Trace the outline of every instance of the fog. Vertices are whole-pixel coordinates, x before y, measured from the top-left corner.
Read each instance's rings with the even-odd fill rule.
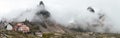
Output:
[[[90,24],[94,23],[98,23],[95,21],[95,22],[92,20],[98,19],[98,15],[96,14],[102,13],[106,15],[106,19],[104,28],[98,27],[94,28],[90,27],[92,30],[96,29],[98,30],[94,30],[96,31],[94,32],[99,31],[101,32],[106,31],[102,29],[107,28],[109,27],[110,31],[108,31],[114,33],[118,33],[120,32],[119,28],[120,30],[119,26],[120,28],[119,24],[120,26],[120,19],[119,21],[120,17],[119,18],[120,14],[119,16],[120,12],[119,14],[120,7],[119,3],[120,1],[118,0],[42,0],[45,4],[47,10],[51,13],[52,17],[51,18],[55,20],[57,22],[65,26],[70,26],[68,25],[72,23],[76,25],[72,27],[77,27],[79,26],[83,28],[83,29],[87,29],[88,27],[89,26],[85,24],[87,24],[86,22],[90,23]],[[1,19],[4,18],[6,18],[10,20],[13,19],[19,19],[19,21],[23,21],[23,20],[27,19],[31,20],[33,17],[36,11],[40,10],[38,9],[39,7],[38,5],[40,0],[0,0],[0,15]],[[93,14],[88,11],[87,12],[87,7],[89,7],[89,6],[93,7],[94,10],[95,8],[95,14]]]

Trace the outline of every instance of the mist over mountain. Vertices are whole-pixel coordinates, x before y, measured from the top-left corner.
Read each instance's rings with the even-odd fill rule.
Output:
[[[66,28],[81,29],[85,31],[99,32],[110,33],[119,33],[120,30],[119,29],[120,25],[119,27],[120,24],[118,23],[120,22],[119,19],[119,10],[120,6],[119,8],[120,5],[118,4],[120,1],[116,0],[43,0],[43,1],[45,5],[45,10],[49,11],[51,15],[52,16],[48,19],[62,25],[63,26],[68,27]],[[10,0],[12,1],[7,0],[3,1],[4,0],[0,0],[0,16],[2,21],[3,19],[4,18],[10,21],[15,21],[20,22],[25,20],[26,19],[27,19],[32,22],[33,20],[40,21],[42,20],[38,20],[44,17],[39,18],[39,16],[36,16],[36,13],[40,11],[40,10],[44,8],[40,6],[39,5],[39,1],[42,1],[40,0],[24,0],[26,1],[22,0],[17,1],[15,0]],[[93,13],[86,9],[89,7],[89,6],[93,8],[94,9],[94,13]],[[101,13],[104,17],[104,21],[101,20],[100,21],[100,17],[99,19],[100,15]],[[102,23],[100,22],[102,21]]]

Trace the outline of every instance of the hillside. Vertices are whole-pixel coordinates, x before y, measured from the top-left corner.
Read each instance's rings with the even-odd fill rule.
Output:
[[[28,26],[30,27],[30,33],[23,33],[18,31],[13,31],[11,30],[11,31],[5,30],[4,28],[3,30],[0,31],[0,36],[1,38],[120,38],[120,34],[112,34],[112,33],[94,33],[94,32],[78,32],[77,30],[74,30],[74,31],[67,28],[66,28],[60,25],[60,24],[56,24],[54,22],[51,22],[50,21],[48,22],[48,21],[41,24],[40,23],[33,23],[33,22],[25,21],[21,23],[25,23]],[[12,22],[12,25],[14,25],[15,24],[15,22]],[[47,23],[44,25],[44,23]],[[40,32],[41,34],[39,34]],[[41,31],[39,32],[39,31]],[[17,23],[17,22],[16,23]],[[44,25],[44,26],[43,25]],[[38,34],[37,34],[38,33]]]

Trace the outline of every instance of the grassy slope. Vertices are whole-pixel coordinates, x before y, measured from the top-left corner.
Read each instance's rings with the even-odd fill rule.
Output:
[[[43,33],[43,34],[42,38],[120,38],[120,34],[110,34],[104,33],[100,33],[86,32],[78,32],[74,33]],[[1,33],[0,37],[3,38],[3,34],[2,36],[3,32],[5,34],[4,38],[6,35],[6,37],[11,38],[41,38],[37,36],[32,34],[26,34],[19,32],[12,31],[8,31],[2,30],[1,32],[0,30],[0,35]]]

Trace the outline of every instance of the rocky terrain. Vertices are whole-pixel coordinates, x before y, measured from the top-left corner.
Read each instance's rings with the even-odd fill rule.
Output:
[[[41,24],[39,23],[35,24],[37,23],[33,23],[26,20],[27,21],[21,22],[24,23],[28,26],[30,27],[30,32],[28,33],[23,33],[18,31],[6,30],[5,29],[1,30],[0,31],[0,38],[120,38],[120,34],[106,33],[101,33],[87,32],[78,32],[74,30],[74,31],[69,29],[62,26],[59,25],[61,24],[53,24],[55,23],[48,21],[50,22],[45,22]],[[12,22],[13,26],[15,23],[16,22]],[[45,23],[47,24],[44,24]],[[44,25],[46,26],[43,26]]]

